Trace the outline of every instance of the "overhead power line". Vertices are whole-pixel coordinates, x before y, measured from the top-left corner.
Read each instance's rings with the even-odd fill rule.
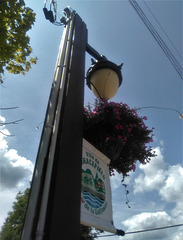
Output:
[[[160,230],[170,228],[183,226],[183,224],[175,224],[177,225],[163,226],[165,227],[154,228],[143,230],[136,231],[130,232],[126,232],[126,234],[141,233],[151,231]]]
[[[181,55],[176,47],[166,32],[158,20],[155,15],[150,8],[147,3],[143,0],[144,3],[148,9],[155,20],[163,32],[166,36],[172,46],[180,58],[182,61],[183,59]]]
[[[140,233],[152,231],[161,230],[169,228],[178,227],[179,227],[183,226],[183,224],[178,224],[174,225],[171,225],[157,228],[153,228],[149,229],[141,230],[129,232],[126,232],[125,235],[128,234]],[[115,234],[111,234],[109,235],[101,235],[103,236],[98,235],[97,238],[100,237],[101,237],[115,236]]]
[[[142,10],[138,4],[135,0],[129,0],[130,3],[135,10],[146,26],[161,48],[165,54],[168,58],[171,63],[183,81],[183,69],[170,50],[165,43],[156,30],[148,19],[147,17]]]

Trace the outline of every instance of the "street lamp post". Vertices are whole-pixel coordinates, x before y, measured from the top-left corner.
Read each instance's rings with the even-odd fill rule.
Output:
[[[85,51],[92,52],[99,60],[104,59],[87,44],[87,29],[85,24],[79,16],[79,15],[67,8],[65,12],[67,18],[63,21],[66,26],[63,36],[59,52],[51,91],[37,157],[36,164],[33,176],[30,195],[21,240],[45,240],[68,239],[66,240],[80,239],[80,208],[81,186],[82,140],[82,123],[84,95],[84,87]],[[118,86],[122,83],[119,81]]]
[[[80,209],[81,173],[82,151],[82,126],[84,86],[85,52],[87,40],[87,30],[85,25],[78,15],[72,15],[72,20],[74,23],[73,31],[71,41],[73,41],[70,51],[70,58],[68,59],[67,82],[65,88],[65,98],[62,104],[64,104],[64,108],[60,115],[56,144],[55,148],[54,163],[50,188],[49,199],[47,207],[47,212],[45,228],[47,230],[46,239],[80,239]]]

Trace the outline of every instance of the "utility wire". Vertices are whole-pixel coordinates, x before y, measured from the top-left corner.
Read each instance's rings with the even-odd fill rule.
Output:
[[[166,110],[173,111],[177,113],[178,113],[180,118],[183,119],[183,113],[182,113],[176,109],[172,108],[162,107],[152,106],[148,106],[146,107],[136,107],[135,110],[150,109],[155,109]]]
[[[164,52],[171,62],[174,67],[181,77],[182,78],[183,78],[182,74],[182,70],[180,65],[179,64],[176,59],[171,52],[155,29],[142,10],[138,4],[135,0],[129,0],[129,1],[137,13],[145,24],[146,26],[149,30],[157,42]]]
[[[174,68],[177,72],[183,81],[183,70],[181,66],[176,59],[172,53],[163,40],[157,32],[142,10],[138,4],[135,0],[129,0],[130,3],[135,10],[146,26],[161,48],[172,64]]]
[[[173,225],[167,226],[156,228],[149,229],[136,231],[130,232],[125,233],[127,234],[140,233],[145,232],[159,230],[170,228],[183,226],[183,224],[176,224],[178,225]]]
[[[165,227],[154,228],[142,230],[134,231],[130,232],[126,232],[125,235],[128,234],[141,233],[151,231],[160,230],[170,228],[183,226],[183,224],[175,224],[177,225],[163,226]],[[96,237],[102,237],[115,236],[115,234],[111,234],[109,235],[104,235],[100,236],[100,235]]]
[[[153,12],[152,11],[146,2],[143,0],[144,3],[150,12],[157,23],[163,32],[166,36],[172,46],[175,50],[179,56],[182,61],[183,59],[179,52],[170,38],[160,23]]]
[[[147,17],[142,10],[138,4],[135,0],[129,0],[132,5],[138,14],[149,30],[159,45],[162,49],[173,65],[176,69],[177,71],[182,70],[181,67],[178,62],[169,49],[166,45],[165,43],[157,32],[156,30],[148,19]]]

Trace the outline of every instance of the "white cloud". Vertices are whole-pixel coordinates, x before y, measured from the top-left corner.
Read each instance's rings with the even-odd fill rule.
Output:
[[[1,116],[0,117],[0,123],[3,123],[1,124],[5,123],[5,118]]]
[[[134,173],[132,172],[130,172],[128,176],[125,177],[125,182],[122,182],[123,178],[123,175],[118,173],[117,171],[114,171],[114,177],[113,175],[110,179],[111,184],[111,188],[115,189],[114,190],[120,187],[121,188],[123,183],[128,184],[130,184],[132,174]]]
[[[25,187],[29,187],[29,182],[31,178],[33,170],[33,166],[32,162],[24,157],[20,156],[17,151],[18,150],[13,149],[9,149],[8,142],[8,137],[5,135],[10,135],[9,131],[7,130],[5,126],[0,126],[0,181],[0,200],[1,198],[0,205],[1,212],[0,221],[0,225],[1,227],[3,223],[8,211],[10,211],[10,210],[12,206],[12,202],[14,201],[15,197],[19,191],[24,191]],[[4,123],[6,119],[0,116],[0,123]]]
[[[175,223],[179,222],[177,223],[183,223],[183,213],[182,215],[183,209],[183,201],[179,201],[181,202],[177,202],[175,208],[172,209],[171,214],[173,218],[174,218],[176,222]]]
[[[149,163],[145,165],[140,164],[139,167],[142,171],[142,173],[135,179],[134,192],[135,193],[147,191],[157,190],[164,184],[165,178],[166,177],[164,173],[165,162],[164,161],[163,156],[159,147],[158,146],[155,150],[157,155],[156,157],[153,157]]]
[[[178,232],[174,235],[172,237],[173,240],[182,240],[183,238],[183,231],[179,230],[181,231]]]
[[[183,168],[179,165],[173,165],[168,168],[168,170],[165,170],[164,173],[166,177],[166,179],[163,186],[162,187],[159,191],[159,193],[163,199],[169,202],[176,202],[183,201]]]
[[[171,202],[176,202],[180,200],[181,198],[183,201],[183,194],[181,194],[183,191],[183,169],[179,164],[175,165],[169,166],[165,163],[161,148],[157,147],[155,150],[157,155],[156,157],[153,157],[149,163],[145,165],[140,164],[139,168],[142,170],[138,177],[135,180],[134,189],[134,193],[145,192],[149,192],[154,190],[158,191],[158,192],[163,200]]]
[[[164,211],[160,212],[154,212],[156,213],[150,212],[144,212],[140,214],[138,214],[122,222],[128,228],[126,232],[137,231],[144,229],[151,229],[161,227],[163,222],[164,227],[165,226],[170,225],[172,224],[172,220],[170,216]],[[130,235],[125,235],[128,237],[125,239],[135,239],[142,240],[149,239],[147,240],[162,239],[169,239],[169,233],[167,230],[164,230],[160,231],[154,231],[139,233],[134,234]]]
[[[33,165],[30,160],[28,160],[25,158],[18,155],[17,151],[13,149],[7,150],[7,148],[5,148],[1,153],[0,172],[0,180],[1,178],[0,184],[1,190],[13,188],[17,188],[20,183],[21,185],[30,180],[31,174],[32,176]]]
[[[16,188],[17,187],[24,184],[24,182],[29,181],[32,174],[33,169],[33,165],[31,161],[26,159],[26,158],[19,155],[16,149],[9,149],[7,141],[8,137],[2,134],[2,132],[8,135],[10,135],[9,131],[4,127],[6,126],[1,126],[0,139],[0,155],[1,159],[0,164],[0,186],[1,190]],[[0,118],[0,122],[3,123],[5,122],[5,117],[4,119],[1,115]]]
[[[136,214],[126,220],[122,222],[127,228],[126,232],[134,231],[159,227],[177,224],[181,224],[183,221],[182,208],[183,210],[183,168],[179,164],[170,166],[168,166],[164,160],[162,149],[159,147],[155,149],[157,156],[151,159],[151,162],[145,165],[140,164],[139,168],[141,171],[138,177],[134,181],[134,192],[136,196],[141,194],[143,199],[147,193],[152,195],[156,192],[159,198],[155,204],[159,207],[162,203],[164,206],[164,210],[160,211],[156,211],[156,206],[152,207],[149,203],[149,211],[146,210],[140,214]],[[129,235],[126,236],[126,239],[130,239],[147,240],[155,239],[168,240],[170,239],[174,240],[178,240],[183,239],[183,230],[181,227],[176,229],[169,229],[158,231],[147,232]]]
[[[166,212],[162,211],[163,212],[158,212],[154,213],[150,212],[144,212],[140,214],[136,215],[125,221],[122,223],[126,226],[130,226],[129,229],[129,230],[134,229],[139,230],[139,225],[141,225],[141,228],[145,229],[144,228],[144,227],[149,228],[159,227],[159,222],[163,221],[165,220],[167,224],[169,224],[171,223],[171,219],[170,216],[168,216]]]
[[[32,171],[32,166],[33,168],[32,162],[29,160],[28,160],[24,157],[19,156],[17,151],[15,149],[11,149],[4,154],[5,158],[7,158],[11,163],[13,167],[21,167],[25,169],[30,169],[28,170]]]

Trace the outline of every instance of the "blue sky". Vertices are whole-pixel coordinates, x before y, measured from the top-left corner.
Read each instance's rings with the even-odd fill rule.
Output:
[[[144,107],[151,106],[174,109],[183,112],[182,99],[182,80],[175,70],[172,65],[128,1],[76,1],[57,1],[57,10],[62,16],[62,10],[69,5],[77,12],[86,23],[88,30],[88,43],[99,52],[117,64],[124,63],[122,71],[123,77],[123,82],[116,95],[111,101],[127,103],[130,107]],[[62,35],[63,27],[55,26],[45,19],[42,10],[45,1],[25,0],[26,4],[36,12],[36,22],[29,34],[31,38],[31,45],[33,49],[33,55],[38,57],[38,62],[25,76],[13,75],[5,73],[3,77],[5,83],[0,88],[0,97],[1,107],[19,106],[18,110],[0,111],[2,123],[24,118],[18,125],[6,125],[1,130],[16,136],[8,137],[0,135],[1,167],[1,191],[0,195],[1,203],[0,226],[2,226],[5,217],[11,206],[18,191],[22,191],[28,185],[35,161],[41,133],[42,123],[37,131],[36,126],[44,120],[45,113],[55,67],[60,40]],[[182,211],[183,191],[182,126],[183,122],[175,111],[154,109],[149,109],[140,110],[138,115],[147,116],[146,124],[151,128],[155,127],[155,135],[152,147],[156,149],[158,155],[149,164],[144,166],[138,165],[136,172],[131,174],[126,180],[130,192],[129,197],[131,209],[126,206],[125,191],[120,182],[122,177],[117,175],[111,179],[113,198],[114,223],[117,228],[121,228],[127,232],[137,230],[175,224],[183,223]],[[178,61],[182,66],[182,55],[183,29],[182,25],[183,15],[183,8],[182,1],[137,1],[140,6]],[[148,233],[127,235],[123,238],[117,237],[108,237],[102,239],[136,239],[140,240],[151,239],[171,239],[178,240],[183,238],[182,228],[175,228],[169,230],[165,230]],[[85,104],[94,102],[94,94],[85,86]],[[147,4],[173,44],[169,40],[148,9],[145,3]],[[86,71],[90,66],[90,56],[86,53]]]

